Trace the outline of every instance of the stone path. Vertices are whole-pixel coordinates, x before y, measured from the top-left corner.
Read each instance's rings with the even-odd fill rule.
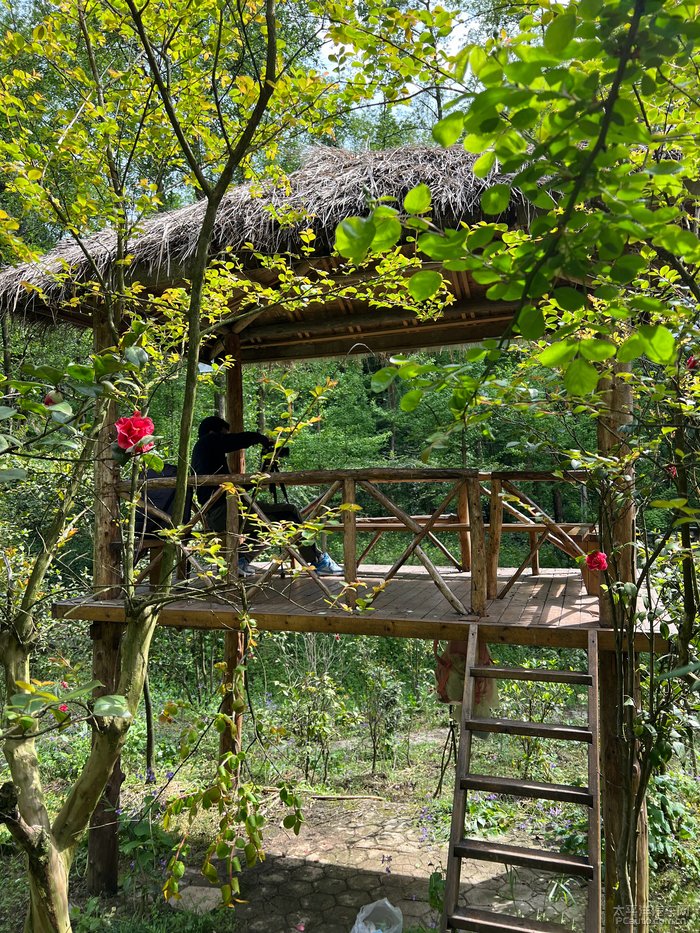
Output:
[[[236,907],[237,933],[349,933],[361,906],[385,897],[402,911],[405,931],[431,930],[439,918],[428,902],[428,880],[432,872],[444,866],[446,847],[429,842],[422,831],[399,803],[371,800],[307,801],[304,810],[306,821],[298,838],[270,821],[265,836],[267,856],[265,862],[243,873],[240,890],[246,902]],[[463,894],[472,906],[487,906],[505,913],[514,913],[513,896],[522,914],[561,921],[561,900],[554,905],[548,898],[550,879],[542,879],[525,870],[508,873],[503,866],[486,863],[465,863]],[[188,873],[189,885],[183,883],[181,906],[191,910],[208,911],[218,904],[218,892],[201,877]],[[585,889],[574,887],[575,903],[564,911],[564,920],[576,920],[576,929],[583,929],[580,920],[585,900]]]

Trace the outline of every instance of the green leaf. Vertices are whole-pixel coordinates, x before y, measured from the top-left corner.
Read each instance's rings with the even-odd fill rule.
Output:
[[[66,371],[69,376],[79,382],[84,383],[92,383],[95,378],[95,372],[94,367],[81,364],[71,363],[66,367]]]
[[[431,193],[429,187],[422,182],[410,190],[404,199],[403,206],[405,212],[411,214],[420,214],[429,210],[431,206]]]
[[[434,140],[444,147],[448,147],[454,144],[459,138],[462,132],[464,123],[464,115],[460,112],[453,112],[435,124],[432,130]]]
[[[423,391],[420,389],[413,389],[409,391],[401,398],[400,405],[401,410],[408,412],[415,410],[419,404],[423,396]]]
[[[625,254],[615,261],[611,269],[610,274],[611,279],[620,284],[625,284],[632,281],[647,265],[646,261],[638,254]]]
[[[564,286],[554,289],[553,296],[560,308],[569,311],[577,311],[585,305],[586,299],[585,294],[569,286]]]
[[[371,390],[375,393],[379,393],[386,390],[393,382],[397,376],[398,370],[394,367],[384,367],[373,374],[371,378]]]
[[[5,420],[14,416],[17,414],[17,409],[8,406],[4,406],[0,405],[0,421]]]
[[[564,384],[567,391],[572,395],[585,396],[595,392],[599,379],[599,375],[595,367],[579,356],[569,364],[564,375]]]
[[[519,313],[516,321],[516,325],[522,336],[529,340],[535,340],[540,338],[545,333],[545,324],[543,315],[541,309],[531,306],[525,306]]]
[[[341,222],[336,230],[335,246],[340,255],[359,263],[364,258],[372,243],[376,230],[374,222],[369,218],[351,217]]]
[[[547,28],[544,38],[544,47],[550,53],[561,57],[561,53],[573,38],[576,27],[576,16],[572,13],[565,13],[557,16],[552,21]]]
[[[486,178],[496,162],[496,153],[492,150],[488,150],[481,155],[475,162],[472,170],[474,175],[479,178]]]
[[[683,677],[690,673],[700,670],[700,661],[696,661],[672,670],[659,675],[657,680],[662,681]]]
[[[642,356],[645,352],[645,344],[639,334],[632,334],[618,349],[617,357],[620,362],[629,362]]]
[[[0,484],[20,481],[26,479],[27,475],[27,471],[21,468],[14,469],[0,469]]]
[[[423,270],[412,275],[408,282],[408,288],[409,292],[415,301],[420,302],[424,301],[433,296],[440,288],[443,282],[442,276],[439,272],[430,270]]]
[[[510,200],[511,190],[510,186],[506,184],[500,183],[490,187],[483,192],[481,196],[481,206],[484,213],[492,215],[503,213],[507,208]]]
[[[653,361],[662,364],[668,364],[674,361],[676,353],[676,346],[674,337],[670,330],[662,325],[641,325],[638,329],[638,334],[644,342],[646,355]]]
[[[672,509],[677,509],[684,508],[688,502],[687,498],[677,497],[667,500],[657,499],[651,501],[650,505],[655,508]]]
[[[543,365],[550,367],[561,365],[571,360],[576,353],[577,349],[576,342],[568,340],[554,342],[539,354],[538,358]]]
[[[131,714],[128,708],[125,696],[115,695],[106,695],[97,699],[94,704],[93,710],[94,716],[107,717],[131,718]]]
[[[401,222],[395,217],[388,217],[377,218],[375,214],[375,223],[376,231],[371,242],[371,250],[374,252],[385,252],[392,248],[397,243],[401,236],[402,230]]]
[[[125,359],[131,364],[140,370],[148,361],[149,357],[147,352],[142,347],[134,346],[128,346],[124,353]]]
[[[614,356],[616,349],[614,344],[604,340],[591,338],[582,340],[579,345],[579,350],[582,356],[591,361],[596,362],[601,362]]]

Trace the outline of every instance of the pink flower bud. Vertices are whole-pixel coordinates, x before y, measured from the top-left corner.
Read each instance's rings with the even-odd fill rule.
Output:
[[[68,712],[68,708],[67,704],[62,704],[58,707],[59,711],[60,711],[64,713]]]
[[[689,370],[693,370],[698,367],[699,361],[695,356],[691,354],[686,361],[686,368]]]

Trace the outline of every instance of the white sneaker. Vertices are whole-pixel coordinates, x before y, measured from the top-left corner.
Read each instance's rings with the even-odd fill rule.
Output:
[[[343,575],[343,568],[334,561],[327,552],[324,552],[316,563],[315,567],[316,573],[323,576],[338,575]]]
[[[241,556],[238,560],[238,572],[240,577],[251,577],[255,575],[255,572],[247,558]]]

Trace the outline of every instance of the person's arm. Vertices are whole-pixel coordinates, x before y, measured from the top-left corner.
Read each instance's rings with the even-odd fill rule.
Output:
[[[250,448],[256,445],[262,445],[264,449],[271,447],[273,442],[265,435],[261,433],[252,431],[246,431],[244,432],[232,433],[220,435],[218,439],[224,452],[229,453]]]

